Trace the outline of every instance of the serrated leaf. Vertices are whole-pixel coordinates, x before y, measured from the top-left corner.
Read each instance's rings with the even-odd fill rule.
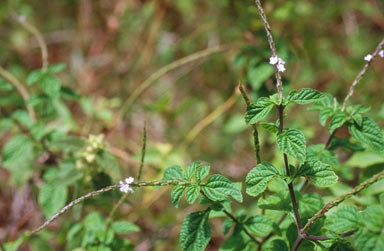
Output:
[[[115,233],[120,234],[127,234],[140,231],[140,228],[136,225],[130,222],[126,221],[116,221],[111,224],[111,228]]]
[[[344,206],[336,212],[335,212],[326,218],[325,224],[326,228],[333,232],[340,234],[341,233],[347,232],[354,229],[358,228],[359,224],[360,213],[359,212],[354,206]]]
[[[376,123],[372,120],[364,116],[361,126],[355,123],[353,123],[349,125],[349,130],[352,136],[357,140],[364,144],[366,144],[372,148],[374,150],[379,152],[384,150],[384,145],[383,136],[380,129]]]
[[[187,180],[191,181],[191,180],[195,175],[196,170],[197,172],[197,168],[201,166],[201,163],[199,162],[194,162],[189,165],[188,166],[184,172],[184,176]]]
[[[54,76],[49,75],[43,77],[40,82],[40,85],[44,93],[50,97],[54,99],[59,97],[60,95],[60,90],[61,86],[60,82],[58,78]]]
[[[378,205],[369,205],[362,213],[362,220],[364,224],[370,231],[377,232],[381,232],[384,228],[384,208]]]
[[[318,101],[324,98],[325,96],[321,92],[308,88],[304,88],[297,91],[295,90],[290,92],[287,98],[288,103],[305,104],[307,104]]]
[[[328,118],[334,115],[334,111],[332,107],[326,107],[322,109],[319,112],[319,121],[322,126],[325,126],[326,122],[327,122]]]
[[[246,191],[249,195],[254,196],[256,196],[263,192],[267,187],[268,182],[274,178],[275,177],[279,175],[279,172],[271,163],[267,162],[263,162],[259,164],[248,173],[245,180],[247,188],[246,187]]]
[[[327,187],[332,185],[336,183],[338,179],[338,178],[332,169],[331,166],[325,163],[318,161],[308,161],[303,164],[299,169],[297,174],[298,176],[302,176],[310,178],[316,186],[323,187]]]
[[[338,165],[339,163],[337,155],[333,152],[326,150],[323,144],[318,144],[316,145],[311,145],[307,148],[306,161],[320,161],[329,165],[334,166]]]
[[[280,192],[270,195],[265,198],[261,198],[259,199],[257,204],[259,208],[264,209],[272,210],[287,211],[291,211],[292,209],[291,202],[288,191],[280,191]]]
[[[178,208],[179,201],[180,201],[184,193],[185,187],[185,185],[178,185],[174,187],[171,193],[171,200],[175,207]]]
[[[244,233],[242,224],[237,223],[235,226],[233,231],[231,235],[225,240],[220,248],[220,251],[234,251],[241,250],[243,251],[254,250],[254,248],[252,249],[247,248],[247,243],[249,243],[250,238]]]
[[[176,165],[175,165],[168,168],[164,171],[163,180],[169,180],[182,181],[184,180],[184,176],[183,171],[180,166]]]
[[[220,201],[225,199],[229,196],[231,196],[236,200],[240,202],[242,202],[242,195],[240,189],[233,183],[228,179],[227,178],[217,174],[210,176],[207,181],[202,187],[202,189],[205,195],[211,200],[216,201]]]
[[[361,251],[382,251],[384,246],[384,235],[382,234],[375,233],[371,232],[366,229],[360,229],[354,234],[355,240],[356,250]]]
[[[198,167],[195,173],[195,177],[196,181],[200,182],[202,180],[209,174],[210,170],[210,166],[202,166]]]
[[[182,225],[180,232],[180,239],[182,250],[195,251],[200,251],[205,249],[210,240],[211,236],[211,230],[208,221],[210,210],[202,211],[192,213],[187,216]]]
[[[262,215],[257,215],[255,216],[249,217],[244,224],[245,227],[250,233],[255,234],[261,236],[265,236],[269,234],[273,229],[273,221],[266,217]]]
[[[265,118],[267,116],[274,106],[270,99],[265,97],[260,97],[262,98],[257,99],[256,103],[251,105],[247,107],[246,115],[245,116],[245,120],[247,124],[254,124]]]
[[[260,123],[261,126],[268,131],[275,134],[278,133],[279,128],[278,127],[275,123]]]
[[[330,123],[329,128],[330,133],[332,133],[337,129],[341,127],[348,119],[348,115],[347,117],[346,113],[340,111],[335,113]]]
[[[187,186],[186,191],[186,199],[189,204],[193,204],[196,199],[198,196],[200,192],[200,186],[196,185],[189,185],[191,186]]]
[[[336,242],[332,244],[332,246],[325,250],[330,251],[352,251],[356,250],[347,242],[342,240],[337,240]]]
[[[57,186],[56,184],[50,183],[45,183],[41,188],[39,191],[38,200],[39,204],[41,207],[43,211],[45,217],[48,218],[52,216],[64,206],[67,198],[67,188],[63,186]]]
[[[299,206],[299,211],[300,215],[304,218],[309,218],[312,216],[321,209],[324,205],[322,198],[319,194],[315,193],[310,193],[312,194],[304,194],[300,196],[299,203],[298,208]]]
[[[279,133],[277,137],[277,143],[280,150],[289,155],[302,162],[306,161],[305,160],[306,154],[306,141],[304,136],[302,132],[296,129],[292,129],[288,128],[289,129],[284,129],[283,132]]]

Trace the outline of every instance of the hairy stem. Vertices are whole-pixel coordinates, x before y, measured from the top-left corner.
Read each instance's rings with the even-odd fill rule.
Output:
[[[343,202],[343,201],[365,189],[371,185],[379,180],[384,178],[384,171],[382,171],[373,176],[372,178],[360,184],[353,189],[349,192],[328,203],[311,218],[309,219],[307,223],[301,231],[302,233],[306,231],[313,223],[321,217],[328,211],[332,208]]]
[[[372,55],[372,59],[370,60],[365,64],[363,68],[358,74],[350,87],[349,91],[343,102],[343,104],[341,110],[344,111],[346,107],[346,105],[349,99],[350,99],[354,92],[354,89],[359,82],[362,78],[366,72],[373,61],[373,60],[378,54],[384,45],[384,38],[377,46],[375,50],[371,55]]]
[[[276,49],[273,39],[270,26],[268,22],[265,14],[261,4],[259,0],[255,0],[255,3],[258,9],[260,15],[264,24],[264,27],[266,31],[269,45],[272,52],[272,56],[274,57],[277,56]],[[278,71],[277,65],[274,66],[275,70],[276,81],[276,85],[278,92],[279,98],[282,98],[283,96],[283,91],[282,82],[279,70]]]
[[[78,198],[70,202],[70,203],[65,206],[54,215],[46,221],[39,227],[29,233],[32,235],[37,233],[45,228],[57,218],[64,213],[77,204],[88,198],[107,192],[114,189],[120,188],[123,185],[119,184],[115,184],[95,191],[93,191]],[[158,180],[160,181],[144,182],[135,182],[129,185],[133,187],[155,186],[163,186],[174,185],[189,184],[189,182],[183,182],[172,180]]]
[[[261,163],[260,153],[260,149],[259,134],[256,124],[252,124],[251,126],[253,131],[254,146],[256,161],[256,165],[260,163]],[[239,84],[239,89],[244,100],[247,106],[247,110],[251,104],[250,100],[247,95],[245,90],[242,84]]]

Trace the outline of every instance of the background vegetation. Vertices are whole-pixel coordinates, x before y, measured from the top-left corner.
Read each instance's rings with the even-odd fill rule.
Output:
[[[208,1],[172,0],[58,1],[8,0],[0,4],[0,65],[16,77],[26,87],[29,97],[28,106],[35,110],[38,123],[33,123],[20,93],[3,75],[0,79],[0,143],[2,154],[0,173],[0,242],[17,240],[24,231],[34,229],[68,202],[88,192],[117,182],[124,177],[137,176],[140,163],[143,127],[146,123],[146,153],[142,180],[161,180],[165,168],[175,164],[183,166],[197,160],[210,164],[213,171],[240,182],[255,165],[252,132],[244,120],[245,104],[236,90],[239,82],[244,83],[251,100],[275,93],[273,67],[267,63],[271,55],[263,25],[253,1],[214,0]],[[333,94],[340,103],[344,99],[353,80],[364,64],[364,56],[373,51],[382,37],[384,28],[383,1],[275,0],[263,3],[273,31],[279,54],[286,62],[287,71],[283,73],[284,91],[308,87]],[[173,206],[167,189],[144,188],[136,191],[125,200],[114,216],[115,223],[131,224],[119,233],[117,224],[113,227],[127,249],[136,246],[136,250],[177,250],[181,223],[187,214],[198,209],[199,205],[190,206],[183,200],[178,209]],[[122,194],[116,191],[88,200],[62,216],[41,234],[21,246],[20,250],[61,250],[90,245],[95,237],[87,237],[87,231],[106,219]],[[307,191],[316,192],[327,202],[384,169],[384,155],[367,149],[352,156],[349,150],[339,150],[339,162],[333,168],[339,177],[339,183],[321,191],[311,186]],[[351,101],[372,106],[367,114],[383,128],[384,106],[382,101],[384,61],[377,59],[358,86]],[[318,113],[296,106],[286,111],[290,124],[303,130],[309,144],[324,144],[329,136],[328,130],[317,123]],[[384,182],[380,181],[348,202],[362,210],[371,204],[378,204],[378,195],[384,191]],[[282,165],[281,153],[274,149],[275,138],[269,137],[267,131],[260,131],[262,158],[278,166]],[[212,221],[212,237],[207,250],[218,250],[225,238],[219,218]],[[38,38],[41,33],[47,47],[49,67],[44,73],[36,70],[44,67]],[[258,213],[256,199],[245,196],[244,208],[251,214]],[[348,130],[342,127],[335,136],[349,138]],[[74,240],[77,233],[82,233],[81,240]],[[192,58],[176,61],[193,54]]]

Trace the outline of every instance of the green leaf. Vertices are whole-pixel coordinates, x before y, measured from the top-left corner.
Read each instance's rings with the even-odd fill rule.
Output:
[[[245,227],[250,233],[255,234],[261,236],[265,236],[269,234],[273,229],[273,221],[266,217],[262,215],[257,215],[255,216],[249,217],[244,224]]]
[[[348,119],[348,116],[343,112],[340,111],[336,112],[332,119],[330,123],[329,128],[330,133],[333,133],[336,129],[340,128]]]
[[[166,169],[164,172],[163,180],[169,180],[182,181],[184,180],[184,176],[183,171],[180,166],[176,165],[175,165]]]
[[[372,231],[378,233],[383,231],[384,227],[384,208],[378,205],[369,205],[362,213],[362,221],[367,228]]]
[[[178,185],[174,187],[171,193],[171,200],[175,207],[178,208],[179,201],[180,201],[182,197],[186,186],[184,185]]]
[[[366,229],[360,229],[354,234],[355,240],[356,250],[361,251],[382,251],[384,246],[384,236],[383,234],[375,233],[371,232]]]
[[[1,76],[0,79],[0,91],[9,91],[14,89],[12,88],[14,88],[12,84],[11,85],[8,81],[4,80]]]
[[[267,187],[268,182],[273,178],[279,175],[279,172],[271,163],[267,162],[262,162],[250,171],[246,177],[245,181],[247,186],[246,191],[249,195],[254,196],[256,196],[263,192]]]
[[[136,232],[140,231],[140,228],[136,225],[130,222],[126,221],[116,221],[111,224],[111,228],[115,233],[120,234],[127,234]]]
[[[280,150],[289,155],[302,162],[306,161],[305,160],[306,154],[306,141],[304,136],[302,132],[296,129],[291,129],[287,128],[289,129],[284,129],[283,132],[279,133],[277,137],[277,143]]]
[[[195,175],[195,180],[199,182],[202,180],[209,174],[210,170],[210,166],[201,166],[197,168]]]
[[[304,88],[297,91],[295,90],[290,92],[287,99],[288,103],[305,104],[307,104],[318,101],[324,98],[325,97],[324,94],[321,93],[315,90],[308,88]]]
[[[330,251],[354,251],[355,249],[347,242],[343,240],[337,240],[336,242],[332,244],[332,246],[325,250]]]
[[[27,79],[26,81],[27,85],[31,85],[36,83],[40,81],[46,74],[47,73],[40,69],[32,71],[27,77]]]
[[[309,218],[319,211],[324,205],[322,198],[319,194],[315,193],[310,193],[312,194],[304,194],[300,196],[299,203],[298,208],[299,206],[299,211],[300,215],[304,218]]]
[[[291,202],[288,191],[280,191],[280,192],[270,195],[265,198],[260,197],[262,198],[259,199],[257,204],[259,208],[264,209],[273,210],[286,211],[288,212],[292,210]]]
[[[202,189],[204,193],[210,200],[217,201],[226,200],[227,196],[231,196],[236,200],[240,202],[242,202],[242,196],[241,191],[238,186],[237,186],[228,179],[227,178],[217,174],[210,176],[207,181],[202,187]]]
[[[322,126],[326,126],[325,125],[329,117],[333,116],[334,114],[335,113],[333,108],[331,107],[327,107],[323,108],[323,109],[319,111],[319,121]]]
[[[58,63],[60,64],[53,64],[48,66],[47,71],[48,73],[53,74],[63,71],[66,67],[66,64],[62,63]]]
[[[195,251],[200,251],[205,249],[211,238],[211,230],[208,221],[210,210],[196,212],[189,214],[184,221],[181,228],[180,233],[180,239],[182,250]]]
[[[352,206],[344,206],[336,212],[335,212],[328,217],[326,219],[325,224],[326,228],[333,232],[340,234],[340,233],[344,233],[357,228],[359,227],[359,222],[360,214],[356,207]]]
[[[194,184],[189,186],[186,189],[186,199],[189,204],[193,204],[196,199],[198,196],[200,192],[200,186]]]
[[[270,250],[275,251],[289,251],[288,247],[285,241],[284,241],[280,239],[275,239],[274,241],[273,239],[272,245],[272,249]]]
[[[384,150],[384,145],[383,136],[377,124],[372,120],[364,116],[361,126],[355,123],[350,124],[349,129],[350,132],[353,137],[357,140],[364,144],[366,144],[372,148],[374,150],[379,152]]]
[[[245,120],[247,124],[254,124],[265,118],[267,116],[274,106],[270,99],[265,97],[260,97],[262,98],[257,99],[257,101],[255,104],[251,104],[247,109],[245,117]]]
[[[103,150],[97,153],[96,155],[96,159],[95,159],[97,164],[101,169],[106,171],[107,172],[112,176],[117,178],[121,178],[121,175],[119,163],[116,158],[113,154],[108,151],[110,150],[103,149]]]
[[[251,239],[247,236],[243,230],[243,225],[238,223],[235,226],[233,231],[231,235],[225,240],[220,248],[220,251],[239,251],[237,250],[248,251],[255,250],[255,247],[251,248],[249,244],[247,246],[247,243],[253,243],[249,241]]]
[[[50,76],[45,76],[45,77],[41,79],[41,87],[44,93],[50,97],[54,99],[59,97],[60,95],[60,91],[61,85],[59,80],[57,77],[49,75]]]
[[[329,165],[334,166],[339,165],[339,163],[337,155],[333,152],[326,150],[323,144],[318,144],[316,145],[310,145],[307,149],[306,161],[320,161]]]
[[[310,178],[316,186],[323,187],[327,187],[332,185],[336,183],[338,179],[336,175],[333,171],[330,165],[327,164],[319,161],[308,161],[303,164],[299,169],[297,174],[298,176],[302,176]]]
[[[276,134],[277,134],[279,130],[278,126],[274,123],[267,123],[263,122],[259,124],[265,129],[271,133]]]
[[[188,166],[184,172],[184,176],[187,180],[191,181],[194,176],[195,176],[195,172],[197,171],[197,168],[201,166],[201,163],[199,162],[194,162],[189,165]]]
[[[64,206],[67,198],[67,188],[63,186],[57,186],[56,184],[52,183],[45,183],[41,188],[39,192],[38,199],[39,204],[41,207],[43,211],[45,217],[48,218],[52,216]]]

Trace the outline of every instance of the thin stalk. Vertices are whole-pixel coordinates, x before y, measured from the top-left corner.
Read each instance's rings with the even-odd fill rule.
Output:
[[[48,51],[47,46],[42,35],[37,28],[36,28],[32,25],[26,21],[24,16],[20,16],[16,14],[14,14],[15,19],[27,30],[34,35],[39,45],[41,51],[42,61],[42,70],[44,71],[47,69],[48,65]]]
[[[142,172],[144,164],[146,149],[147,132],[146,131],[146,124],[144,121],[144,124],[142,134],[142,143],[141,156],[139,169],[138,173],[137,180],[140,181],[142,174]]]
[[[273,40],[273,39],[270,26],[267,20],[267,18],[265,14],[261,4],[259,0],[255,0],[255,3],[258,9],[260,15],[262,19],[267,35],[269,45],[272,52],[272,56],[275,57],[277,56],[275,44]],[[281,76],[279,71],[277,67],[277,65],[274,66],[275,70],[276,82],[276,86],[278,91],[278,95],[280,99],[283,97],[283,90]]]
[[[120,188],[123,185],[119,184],[115,184],[95,191],[93,191],[78,198],[72,201],[68,204],[65,206],[54,215],[43,223],[41,226],[30,232],[31,235],[35,234],[39,232],[45,228],[56,219],[71,208],[84,200],[88,198],[96,196],[114,189]],[[129,185],[133,187],[158,186],[179,185],[185,185],[190,183],[188,182],[181,182],[173,180],[163,181],[165,180],[158,180],[160,181],[144,182],[135,182]]]
[[[260,148],[259,133],[256,124],[253,124],[251,125],[253,132],[254,145],[254,149],[256,160],[256,165],[260,163],[261,163],[260,152]],[[245,90],[242,84],[239,84],[239,89],[248,109],[248,108],[251,104],[250,100],[247,95]]]
[[[301,231],[302,233],[309,229],[310,226],[317,220],[321,217],[328,211],[332,208],[338,205],[350,197],[360,192],[379,180],[384,178],[384,171],[382,171],[373,176],[372,178],[360,184],[353,189],[349,192],[328,203],[321,209],[311,218],[308,221],[304,227]]]

